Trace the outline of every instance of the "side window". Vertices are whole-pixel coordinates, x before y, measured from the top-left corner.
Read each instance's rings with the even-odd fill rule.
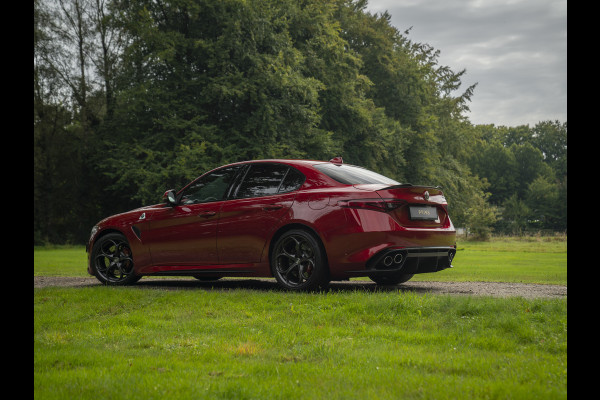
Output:
[[[180,203],[183,204],[192,204],[203,203],[222,200],[225,198],[227,190],[234,179],[239,168],[239,166],[234,166],[220,169],[202,177],[185,189],[182,195]]]
[[[237,192],[235,196],[237,198],[244,198],[266,196],[276,194],[289,167],[284,165],[276,164],[252,164]]]
[[[290,167],[280,187],[278,192],[281,193],[290,192],[295,190],[299,188],[303,184],[305,180],[305,176],[300,172],[294,168]]]

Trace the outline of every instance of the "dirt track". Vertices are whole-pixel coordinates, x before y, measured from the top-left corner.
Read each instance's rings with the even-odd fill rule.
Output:
[[[409,282],[396,286],[383,286],[377,287],[371,280],[359,281],[331,282],[330,291],[350,291],[355,290],[376,291],[393,291],[397,290],[417,293],[485,296],[506,297],[543,298],[567,298],[567,286],[514,283],[482,282]],[[252,289],[257,290],[280,290],[274,279],[252,278],[247,278],[224,279],[212,282],[202,282],[192,278],[184,278],[155,277],[151,278],[143,278],[132,287],[152,289],[175,290],[181,289],[194,290]],[[94,278],[56,277],[49,277],[35,276],[34,281],[34,288],[54,286],[69,287],[84,287],[101,286],[100,282]]]

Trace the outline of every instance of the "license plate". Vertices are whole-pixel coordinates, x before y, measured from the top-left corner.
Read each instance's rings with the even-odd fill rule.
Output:
[[[438,219],[437,208],[430,206],[410,206],[410,218],[413,220],[434,220]]]

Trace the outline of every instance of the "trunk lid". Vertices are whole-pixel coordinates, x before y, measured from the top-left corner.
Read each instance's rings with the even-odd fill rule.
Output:
[[[386,203],[390,203],[388,212],[401,226],[427,228],[439,228],[448,227],[450,223],[447,210],[447,203],[442,191],[439,187],[404,184],[390,186],[382,184],[361,184],[359,185],[352,185],[357,189],[376,192]]]

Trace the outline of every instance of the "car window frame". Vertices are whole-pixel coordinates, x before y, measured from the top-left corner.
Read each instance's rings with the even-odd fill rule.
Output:
[[[235,187],[230,188],[228,200],[237,200],[250,199],[274,196],[293,192],[294,191],[299,190],[306,181],[306,175],[293,166],[287,164],[270,162],[268,163],[252,163],[246,164],[247,168],[243,174],[238,175],[243,177],[238,180],[237,178],[234,183]],[[263,195],[259,196],[245,197],[237,197],[237,193],[242,185],[244,183],[249,171],[251,170],[252,166],[257,166],[259,165],[268,165],[285,167],[287,168],[281,180],[278,185],[277,192]],[[303,177],[302,183],[295,189],[284,192],[280,192],[281,187],[284,181],[292,168]]]
[[[232,188],[238,180],[242,170],[243,170],[246,165],[226,165],[208,172],[200,176],[181,189],[177,194],[177,205],[184,205],[181,201],[185,191],[192,186],[202,179],[212,174],[228,168],[238,168],[231,182],[225,191],[225,194],[223,198],[210,201],[187,204],[188,206],[193,205],[208,204],[227,200]]]
[[[235,195],[241,184],[244,180],[249,170],[250,170],[251,164],[243,164],[239,172],[228,190],[226,200],[232,200],[236,199]]]
[[[305,183],[307,178],[305,174],[300,171],[296,168],[290,165],[288,165],[289,168],[283,178],[279,185],[277,194],[281,194],[290,193],[300,189],[304,184]],[[297,188],[283,192],[280,192],[282,186],[289,173],[292,169],[302,176],[302,181],[298,186]]]

